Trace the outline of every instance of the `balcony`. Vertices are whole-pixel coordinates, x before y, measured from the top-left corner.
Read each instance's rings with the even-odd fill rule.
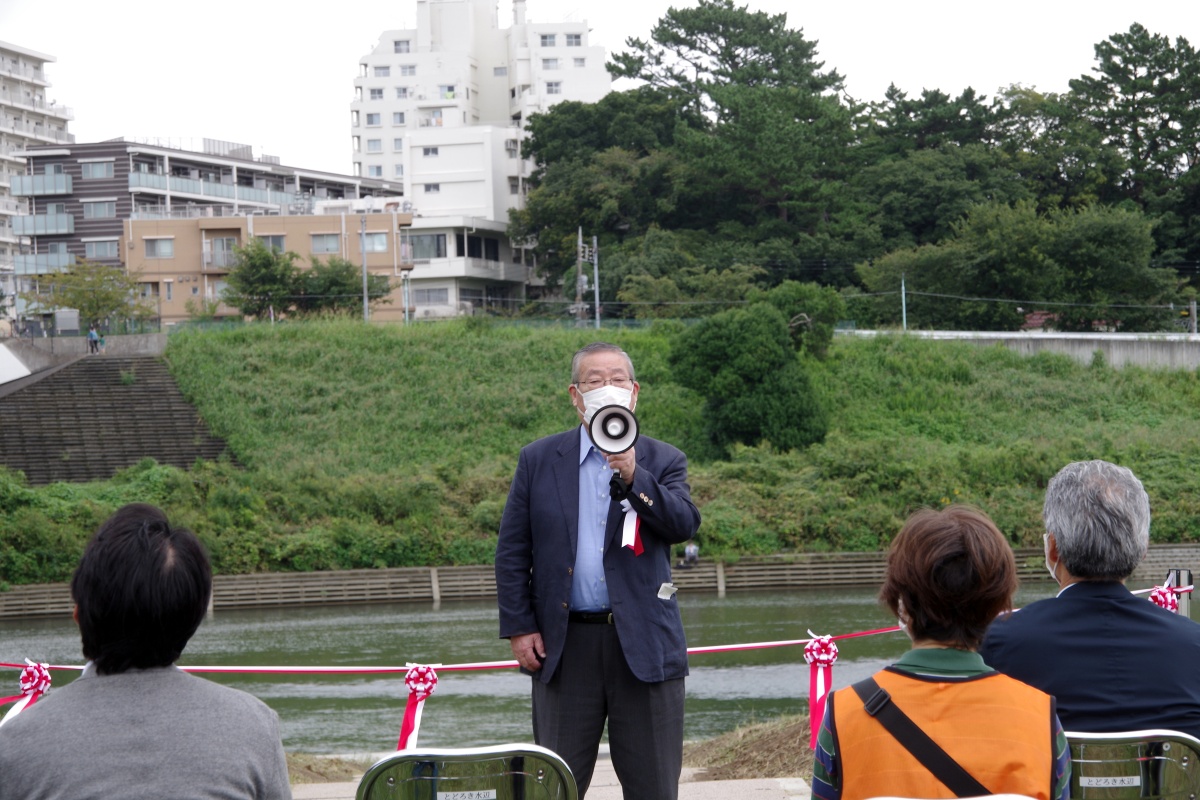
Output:
[[[38,254],[19,254],[15,256],[14,271],[16,275],[38,275],[61,271],[74,265],[75,259],[71,253],[40,253]]]
[[[61,144],[75,142],[75,135],[64,131],[50,129],[42,123],[31,123],[21,120],[14,119],[4,125],[7,130],[33,138]]]
[[[14,230],[18,236],[39,236],[69,234],[74,234],[74,216],[69,214],[47,214],[43,215],[25,215],[12,217]]]
[[[45,196],[68,195],[73,193],[73,176],[61,174],[42,174],[40,175],[19,175],[13,177],[10,193],[14,196]]]
[[[218,251],[214,252],[203,252],[202,264],[204,272],[225,272],[235,265],[237,261],[236,253],[230,251]]]
[[[129,189],[132,191],[148,189],[167,193],[267,205],[288,205],[295,201],[294,193],[274,189],[228,184],[179,176],[167,176],[150,173],[132,172],[129,176]]]

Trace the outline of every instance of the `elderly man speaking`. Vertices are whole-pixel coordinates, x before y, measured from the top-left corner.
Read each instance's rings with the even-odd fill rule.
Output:
[[[1048,484],[1043,510],[1047,567],[1061,589],[1055,598],[1041,600],[996,621],[989,627],[980,652],[989,666],[1055,696],[1060,719],[1067,730],[1086,732],[1112,732],[1166,727],[1200,737],[1200,685],[1195,666],[1200,658],[1200,626],[1129,592],[1123,584],[1147,553],[1150,519],[1149,501],[1142,484],[1128,468],[1097,460],[1068,464]]]

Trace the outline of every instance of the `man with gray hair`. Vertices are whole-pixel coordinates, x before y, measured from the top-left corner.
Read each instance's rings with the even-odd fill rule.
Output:
[[[1099,460],[1067,464],[1047,486],[1043,512],[1047,569],[1061,588],[1055,598],[1040,600],[992,623],[980,651],[988,666],[1055,696],[1060,719],[1067,731],[1110,732],[1157,728],[1176,730],[1200,737],[1200,684],[1194,668],[1200,656],[1200,626],[1130,593],[1123,584],[1147,553],[1150,521],[1149,501],[1142,484],[1129,469]]]

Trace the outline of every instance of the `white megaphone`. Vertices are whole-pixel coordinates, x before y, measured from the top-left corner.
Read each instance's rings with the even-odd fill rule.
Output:
[[[597,410],[589,424],[588,431],[593,442],[600,451],[613,455],[623,453],[634,447],[639,435],[637,419],[631,410],[621,405],[608,405]]]

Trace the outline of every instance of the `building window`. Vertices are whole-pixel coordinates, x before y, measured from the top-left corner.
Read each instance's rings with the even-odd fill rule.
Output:
[[[519,194],[520,188],[520,181],[518,177],[512,176],[508,176],[509,191],[511,195],[515,195]]]
[[[49,175],[60,175],[64,174],[63,164],[59,163],[53,163],[45,165],[44,174]]]
[[[578,47],[582,46],[582,34],[576,33],[565,34],[566,46],[571,47]]]
[[[423,157],[437,157],[439,154],[439,148],[435,146],[433,147],[423,147],[422,152]]]
[[[46,214],[50,215],[59,214],[66,214],[66,206],[65,202],[53,202],[51,203],[46,203],[44,206]]]
[[[390,77],[390,66],[375,66],[373,69],[373,73],[374,77]]]
[[[393,112],[392,117],[392,124],[395,126],[405,126],[405,112]]]
[[[404,178],[404,168],[403,164],[394,164],[394,178]]]
[[[429,289],[419,289],[414,289],[414,303],[417,305],[448,305],[449,301],[447,288]]]
[[[393,52],[400,54],[409,53],[411,50],[411,44],[410,40],[394,40],[393,45]]]
[[[446,234],[415,234],[410,237],[411,246],[414,259],[426,260],[436,258],[446,258]]]
[[[81,178],[85,180],[92,179],[112,178],[114,175],[114,166],[113,162],[86,162],[81,164]]]
[[[83,201],[83,218],[88,219],[111,218],[116,218],[116,205],[115,201]]]
[[[403,77],[410,77],[416,75],[416,65],[408,64],[399,66],[399,75]]]
[[[85,257],[90,260],[114,259],[118,259],[118,243],[115,239],[108,241],[103,241],[85,242]]]
[[[540,34],[540,45],[543,47],[552,47],[556,46],[556,34]]]
[[[165,281],[165,293],[166,291],[165,299],[170,302],[173,298],[173,281]]]
[[[542,70],[559,70],[559,59],[555,58],[542,59]]]
[[[404,137],[398,137],[393,139],[393,151],[399,152],[403,150]]]
[[[427,194],[433,194],[440,193],[440,183],[428,183],[424,185],[424,192]]]
[[[378,153],[382,152],[382,139],[367,139],[367,153]]]
[[[174,254],[173,239],[167,238],[160,239],[144,239],[145,247],[145,257],[158,259],[173,258]]]
[[[159,295],[158,283],[138,283],[140,298],[147,299],[157,298]]]
[[[353,136],[352,138],[353,152],[361,152],[361,138],[358,136]]]
[[[574,58],[574,68],[586,68],[586,58]]]
[[[439,88],[440,99],[455,99],[455,85],[441,85]]]
[[[382,165],[368,165],[367,177],[379,178],[383,178],[383,169]]]
[[[379,126],[381,123],[381,113],[368,113],[366,116],[366,122],[367,126]]]
[[[383,100],[383,88],[369,88],[369,100]]]
[[[359,111],[355,110],[351,111],[352,117],[352,127],[358,127],[360,123],[360,118]]]
[[[494,67],[493,72],[494,77],[506,77],[508,73],[507,66],[501,66],[499,67]]]
[[[335,254],[340,252],[340,236],[334,232],[330,234],[312,234],[312,239],[311,252],[314,254]]]
[[[409,91],[408,87],[396,87],[396,99],[408,99],[409,95]]]
[[[561,88],[562,86],[561,82],[556,81],[552,82],[547,82],[546,87],[546,95],[560,95],[562,92]]]
[[[376,233],[369,233],[365,234],[365,243],[364,248],[366,252],[387,252],[387,233],[381,232]]]
[[[509,139],[505,141],[505,147],[508,158],[516,158],[519,154],[519,145],[517,139]]]
[[[260,235],[255,237],[269,249],[281,252],[284,252],[285,246],[285,235]]]

